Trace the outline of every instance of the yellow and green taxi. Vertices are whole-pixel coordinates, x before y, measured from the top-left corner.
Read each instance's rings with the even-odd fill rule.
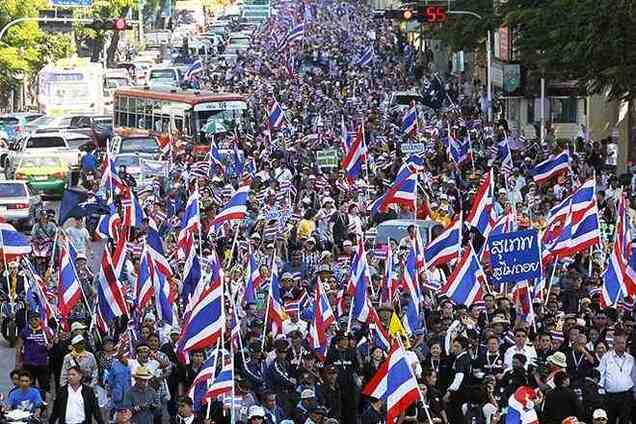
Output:
[[[46,194],[62,195],[66,184],[66,177],[69,170],[67,165],[61,158],[55,157],[24,157],[20,162],[15,172],[15,179],[20,180],[26,180],[31,188]]]

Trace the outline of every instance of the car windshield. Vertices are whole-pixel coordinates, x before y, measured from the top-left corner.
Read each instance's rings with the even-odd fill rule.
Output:
[[[17,118],[13,117],[3,117],[1,118],[0,119],[0,127],[12,126],[16,126],[19,124],[19,120]]]
[[[61,147],[62,148],[66,147],[64,140],[60,137],[31,137],[27,142],[27,148],[57,148]]]
[[[235,38],[230,38],[230,45],[249,45],[250,41],[249,38],[245,37],[237,37]]]
[[[150,74],[150,79],[169,79],[174,80],[175,78],[175,71],[171,69],[165,69],[163,70],[152,70]]]
[[[154,138],[150,137],[137,137],[135,138],[128,138],[121,141],[120,153],[158,153],[159,149],[158,142]]]
[[[67,135],[67,141],[70,149],[78,149],[82,146],[92,141],[93,140],[89,137],[79,136],[74,136],[70,139]]]
[[[34,128],[55,127],[61,127],[66,126],[70,124],[70,118],[58,118],[47,116],[42,116],[32,121],[28,125]]]
[[[115,167],[118,168],[123,165],[123,166],[130,167],[135,167],[139,165],[139,157],[137,156],[118,156],[115,160]]]
[[[42,157],[40,158],[26,158],[22,160],[19,167],[21,168],[40,167],[58,167],[62,166],[62,162],[59,158],[49,157]]]
[[[0,183],[0,197],[22,197],[26,196],[26,192],[25,185],[20,183]]]

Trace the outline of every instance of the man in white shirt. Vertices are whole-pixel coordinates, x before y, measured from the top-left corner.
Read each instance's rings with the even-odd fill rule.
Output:
[[[605,407],[608,417],[608,423],[615,423],[617,418],[619,419],[619,424],[626,424],[629,422],[632,402],[632,391],[634,387],[634,382],[632,378],[632,373],[634,372],[635,360],[633,356],[626,352],[627,342],[627,337],[623,334],[618,334],[614,336],[614,349],[608,352],[602,357],[598,368],[601,375],[599,385],[605,392],[605,396],[606,402]]]
[[[60,424],[80,424],[91,423],[94,417],[96,424],[104,424],[95,393],[93,389],[89,386],[82,384],[82,371],[78,366],[73,366],[68,369],[67,376],[67,385],[63,386],[56,395],[49,423],[55,424],[59,421]]]
[[[506,350],[504,357],[504,365],[506,369],[512,368],[512,362],[514,354],[522,354],[527,358],[524,366],[527,370],[529,364],[534,364],[537,357],[534,347],[527,344],[527,330],[523,328],[519,328],[515,330],[515,344]]]

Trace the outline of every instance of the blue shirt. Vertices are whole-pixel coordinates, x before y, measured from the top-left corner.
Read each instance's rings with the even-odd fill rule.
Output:
[[[33,412],[37,408],[41,407],[43,403],[39,390],[30,386],[27,390],[17,389],[10,392],[8,398],[8,402],[10,409],[19,409],[24,411]]]
[[[96,159],[94,154],[90,152],[81,157],[81,166],[82,170],[86,172],[89,171],[94,171],[97,169],[98,165],[97,159]]]

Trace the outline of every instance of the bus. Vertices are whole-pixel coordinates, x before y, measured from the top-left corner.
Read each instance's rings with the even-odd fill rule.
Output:
[[[165,135],[172,131],[176,137],[195,145],[204,145],[208,144],[202,131],[203,127],[210,121],[215,121],[223,125],[229,132],[238,126],[245,126],[248,110],[248,105],[244,96],[239,94],[217,93],[205,91],[174,89],[127,88],[117,89],[114,94],[113,105],[114,111],[113,116],[115,128],[122,132],[129,130],[146,130],[155,135]]]
[[[38,74],[38,92],[37,99],[39,111],[53,117],[60,117],[73,114],[93,114],[100,115],[104,113],[104,105],[105,101],[103,89],[104,85],[104,70],[102,65],[97,63],[91,63],[88,58],[68,58],[45,66]]]

